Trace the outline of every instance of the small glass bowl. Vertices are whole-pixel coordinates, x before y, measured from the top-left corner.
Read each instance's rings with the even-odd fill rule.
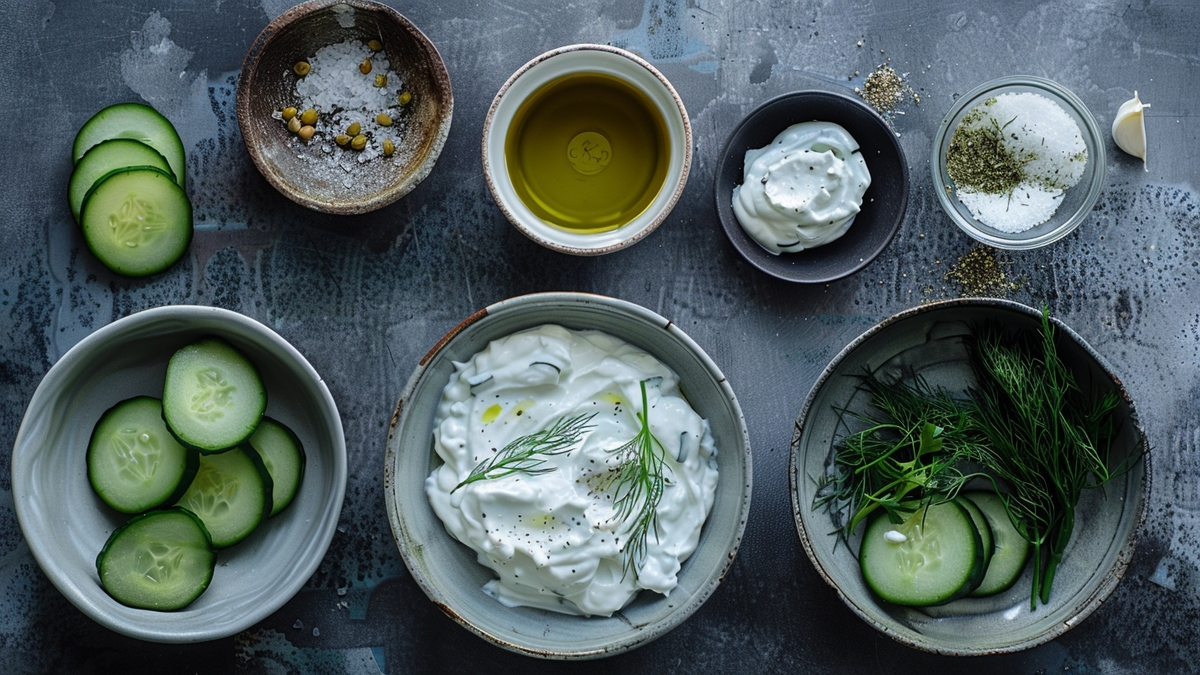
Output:
[[[1090,213],[1103,189],[1106,169],[1104,140],[1095,120],[1082,101],[1069,90],[1050,80],[1028,76],[1012,76],[986,82],[959,98],[942,121],[934,138],[930,165],[935,189],[940,204],[953,221],[971,237],[993,247],[1010,250],[1026,250],[1040,247],[1063,238],[1077,227]],[[1054,101],[1075,121],[1082,133],[1088,155],[1087,163],[1079,183],[1067,190],[1057,210],[1049,220],[1024,232],[1008,233],[987,226],[977,220],[955,194],[955,185],[946,168],[946,155],[953,134],[966,114],[987,99],[1005,93],[1035,93]]]

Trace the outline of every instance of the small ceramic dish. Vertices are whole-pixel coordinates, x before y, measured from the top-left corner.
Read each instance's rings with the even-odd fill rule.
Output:
[[[1103,189],[1106,170],[1105,141],[1095,120],[1081,100],[1066,88],[1049,80],[1027,76],[1001,78],[982,84],[956,100],[940,125],[933,140],[930,164],[936,196],[943,209],[955,224],[974,239],[997,248],[1012,250],[1025,250],[1040,247],[1065,237],[1083,222],[1090,213]],[[988,226],[975,219],[968,208],[957,198],[955,185],[946,168],[947,153],[955,131],[965,116],[980,103],[1005,93],[1035,93],[1057,103],[1077,124],[1087,149],[1087,163],[1080,181],[1066,192],[1050,220],[1023,232],[1009,233]]]
[[[928,384],[962,394],[974,381],[963,340],[972,325],[993,320],[1015,327],[1040,330],[1040,312],[1015,302],[993,299],[965,299],[932,303],[902,312],[871,328],[845,348],[820,375],[799,412],[791,448],[790,475],[795,522],[804,549],[821,576],[854,613],[881,632],[909,646],[941,654],[970,656],[1020,651],[1052,640],[1085,619],[1112,593],[1129,564],[1150,493],[1149,458],[1144,456],[1131,470],[1110,480],[1102,489],[1085,490],[1075,512],[1075,530],[1055,576],[1049,602],[1030,611],[1031,564],[1011,588],[991,597],[961,599],[941,606],[922,608],[896,606],[879,600],[864,584],[857,555],[864,527],[860,526],[848,543],[841,538],[826,507],[813,507],[820,477],[824,476],[848,427],[839,410],[866,411],[869,404],[855,377],[869,370],[890,379],[921,376]],[[1057,351],[1085,391],[1092,385],[1114,387],[1121,397],[1117,410],[1118,432],[1113,445],[1113,463],[1147,449],[1145,434],[1127,392],[1100,355],[1066,325],[1052,319],[1058,331]]]
[[[907,207],[909,179],[905,157],[893,131],[881,117],[860,99],[824,91],[802,91],[779,96],[757,107],[736,126],[722,150],[716,170],[714,191],[717,211],[722,228],[737,251],[754,267],[778,279],[802,283],[824,283],[845,277],[865,267],[886,248],[899,228]],[[821,121],[839,124],[857,141],[871,177],[871,184],[864,195],[861,209],[846,234],[830,243],[794,253],[772,254],[750,237],[738,222],[732,207],[734,188],[743,183],[745,153],[767,146],[790,125],[809,121]]]
[[[677,325],[640,306],[604,296],[575,293],[544,293],[517,297],[486,307],[453,329],[420,361],[397,405],[388,436],[384,472],[388,516],[403,559],[419,586],[446,615],[477,635],[514,652],[549,659],[590,659],[627,651],[655,639],[684,621],[711,595],[733,563],[747,517],[751,492],[751,456],[747,429],[734,393],[716,365]],[[612,617],[581,617],[525,607],[506,607],[481,589],[495,575],[477,562],[475,552],[452,538],[428,502],[424,481],[441,462],[433,448],[434,417],[444,389],[458,361],[463,363],[493,340],[549,322],[575,329],[598,329],[648,351],[679,374],[682,390],[695,410],[709,421],[717,449],[718,479],[714,502],[694,553],[682,564],[677,586],[667,597],[645,590]]]
[[[431,172],[449,132],[454,106],[449,76],[436,47],[414,24],[390,7],[370,0],[309,0],[282,13],[259,34],[244,58],[236,93],[236,106],[241,133],[252,160],[268,182],[291,200],[316,211],[337,214],[360,214],[379,209],[406,195]],[[404,89],[412,94],[411,102],[401,107],[391,134],[396,150],[391,157],[378,156],[359,164],[352,149],[337,147],[333,137],[337,130],[320,128],[312,141],[304,143],[277,118],[282,109],[297,105],[295,63],[312,57],[319,49],[349,40],[380,41],[393,71],[400,76]],[[370,142],[382,144],[382,139],[372,138]]]
[[[537,56],[519,69],[504,83],[491,104],[483,127],[482,150],[485,180],[497,204],[508,219],[518,230],[541,245],[559,252],[578,255],[599,255],[622,249],[646,237],[666,219],[682,193],[688,177],[692,156],[692,135],[688,115],[681,99],[667,79],[649,63],[628,51],[606,45],[580,44],[558,48]],[[506,156],[506,146],[515,118],[525,102],[565,78],[581,74],[599,74],[614,78],[636,89],[648,102],[666,134],[665,177],[650,203],[629,221],[612,229],[592,232],[567,229],[540,216],[519,196]],[[610,146],[608,139],[591,128],[580,125],[576,136],[564,141],[561,150],[563,172],[579,172],[578,180],[585,181],[602,170],[588,170],[569,160],[569,154],[578,151],[576,145],[589,134],[602,145],[606,164],[632,154],[628,147]]]
[[[270,329],[243,315],[213,307],[173,306],[145,310],[111,323],[83,339],[54,364],[35,391],[18,432],[12,455],[12,491],[17,519],[32,554],[50,581],[82,612],[108,629],[139,639],[165,643],[189,643],[224,638],[251,627],[284,605],[312,576],[333,538],[342,505],[347,476],[345,440],[336,406],[320,376],[298,351]],[[130,608],[116,602],[101,588],[95,561],[110,534],[130,517],[107,508],[89,485],[85,456],[92,430],[103,413],[117,402],[139,395],[161,397],[167,363],[176,350],[206,335],[217,335],[241,349],[260,371],[268,392],[267,414],[289,426],[301,440],[308,460],[297,498],[286,510],[265,521],[245,541],[218,553],[216,570],[208,589],[184,610],[165,612]]]

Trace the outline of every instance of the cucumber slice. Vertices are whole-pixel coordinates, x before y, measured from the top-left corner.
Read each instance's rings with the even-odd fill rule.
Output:
[[[79,224],[82,205],[86,194],[100,179],[113,170],[130,167],[150,166],[171,174],[173,182],[174,175],[167,160],[158,152],[146,144],[130,139],[111,139],[95,145],[80,159],[71,176],[68,188],[68,198],[73,216]]]
[[[123,605],[136,608],[160,610],[176,610],[187,606],[207,589],[215,569],[216,555],[204,526],[198,518],[184,509],[172,508],[136,516],[112,533],[97,558],[96,565],[102,586],[108,594]]]
[[[882,600],[898,605],[925,606],[942,604],[963,596],[972,590],[971,584],[982,562],[982,546],[980,537],[968,513],[959,505],[951,501],[923,507],[901,524],[892,524],[886,513],[874,518],[865,532],[860,551],[860,563],[865,582]],[[900,535],[905,536],[903,541],[891,541]],[[891,531],[899,534],[886,536]]]
[[[183,445],[208,453],[221,452],[236,446],[248,438],[259,424],[266,406],[267,394],[257,369],[240,351],[220,338],[207,337],[178,350],[168,362],[163,397],[164,418],[169,429]]]
[[[221,549],[234,545],[252,533],[261,522],[269,509],[268,496],[270,488],[256,464],[243,448],[235,448],[224,453],[200,456],[199,469],[192,483],[177,504],[193,513],[201,520],[211,536],[213,548]]]
[[[198,454],[179,445],[163,423],[161,400],[143,396],[122,401],[105,412],[94,428],[86,454],[88,478],[93,489],[104,502],[117,511],[129,514],[143,513],[179,497],[191,482],[198,468]]]
[[[977,572],[976,576],[971,585],[973,589],[977,588],[983,580],[993,554],[994,546],[994,540],[991,528],[985,516],[973,502],[964,496],[960,495],[953,500],[964,508],[970,516],[973,524],[980,536],[983,561]]]
[[[167,160],[177,183],[181,188],[185,188],[185,155],[183,145],[173,125],[163,116],[150,106],[132,102],[113,105],[100,110],[82,126],[73,143],[73,162],[77,164],[92,147],[106,140],[121,138],[139,141],[155,149]]]
[[[281,423],[265,416],[247,442],[256,452],[272,482],[270,516],[274,516],[288,506],[293,500],[302,481],[306,460],[302,445],[292,430]]]
[[[137,277],[151,275],[170,267],[184,255],[193,235],[191,203],[184,192],[167,173],[151,167],[133,167],[114,170],[103,177],[87,192],[82,203],[80,222],[89,250],[109,269],[119,274]]]
[[[1029,556],[1030,546],[1028,541],[1023,538],[1013,525],[1000,496],[991,491],[980,491],[963,494],[977,506],[987,520],[993,532],[995,543],[995,550],[984,577],[978,588],[972,592],[972,596],[981,597],[997,594],[1011,587],[1021,575]]]

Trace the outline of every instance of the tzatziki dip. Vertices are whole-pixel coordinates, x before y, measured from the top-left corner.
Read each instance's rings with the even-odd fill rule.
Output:
[[[437,409],[433,442],[442,463],[426,480],[425,489],[433,509],[453,537],[475,551],[479,562],[498,576],[482,589],[506,606],[528,606],[577,615],[608,616],[626,606],[642,588],[666,595],[675,587],[682,563],[693,553],[714,500],[717,478],[716,449],[709,425],[683,398],[677,375],[658,359],[619,339],[599,331],[578,331],[546,324],[496,340],[464,363],[457,363]]]
[[[848,230],[861,207],[863,197],[872,180],[856,140],[840,125],[828,122],[812,121],[793,125],[784,130],[767,147],[746,151],[743,183],[732,190],[732,207],[737,220],[747,234],[770,253],[796,252],[826,244],[839,238]]]

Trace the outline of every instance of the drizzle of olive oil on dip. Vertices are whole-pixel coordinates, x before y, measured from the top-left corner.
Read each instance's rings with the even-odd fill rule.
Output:
[[[664,117],[651,99],[633,85],[604,73],[571,73],[545,84],[522,103],[514,116],[505,140],[505,160],[515,191],[526,206],[545,222],[568,231],[596,233],[612,230],[630,222],[649,207],[665,183],[669,163],[670,143]]]

